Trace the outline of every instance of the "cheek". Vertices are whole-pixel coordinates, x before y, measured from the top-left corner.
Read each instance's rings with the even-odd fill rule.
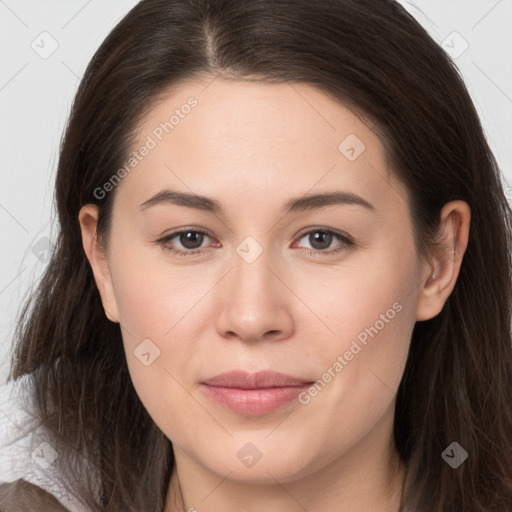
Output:
[[[122,331],[123,343],[131,379],[140,398],[157,423],[172,419],[181,411],[197,408],[182,386],[189,387],[189,383],[195,380],[200,370],[199,366],[190,364],[199,351],[196,342],[206,325],[211,325],[211,314],[206,309],[212,306],[208,292],[216,282],[215,273],[211,271],[201,274],[191,266],[185,268],[170,264],[163,252],[155,256],[155,249],[142,247],[130,249],[119,239],[112,241],[112,278]],[[134,239],[125,235],[126,240]]]
[[[198,301],[208,290],[209,284],[199,272],[194,271],[192,267],[183,268],[168,261],[164,250],[150,246],[145,246],[139,241],[140,246],[129,250],[120,240],[116,247],[112,247],[112,276],[115,298],[117,304],[121,323],[129,340],[134,342],[146,338],[154,339],[155,343],[162,343],[164,339],[175,338],[175,332],[183,328],[189,320],[186,316],[202,308]]]
[[[415,308],[410,303],[411,295],[406,283],[391,280],[371,286],[363,278],[360,288],[352,288],[352,294],[348,297],[342,292],[337,293],[339,300],[329,305],[330,313],[326,320],[337,335],[319,337],[315,349],[306,354],[306,359],[314,361],[314,365],[318,370],[318,380],[298,398],[302,406],[295,418],[307,424],[313,417],[316,443],[312,448],[318,464],[325,464],[336,454],[342,453],[360,442],[381,421],[392,422],[392,411],[397,390],[403,374],[413,325]]]
[[[331,358],[350,350],[355,340],[361,347],[361,353],[382,353],[385,357],[403,344],[400,334],[409,329],[411,323],[414,323],[415,301],[417,294],[415,267],[412,260],[404,261],[396,260],[391,253],[388,257],[372,260],[366,260],[351,266],[349,270],[341,269],[332,269],[315,280],[311,275],[295,283],[294,291],[303,298],[310,311],[302,318],[309,321],[300,327],[305,331],[316,329],[315,343],[310,345],[309,356],[315,358],[321,355],[325,365],[325,356],[330,354]],[[358,350],[356,345],[353,352]]]
[[[199,325],[190,318],[196,318],[200,309],[197,298],[205,293],[204,287],[179,275],[170,266],[151,265],[149,258],[144,263],[135,252],[126,257],[119,257],[113,276],[114,287],[122,329],[123,344],[130,377],[139,398],[157,425],[172,439],[181,439],[192,425],[204,423],[204,413],[186,390],[189,386],[181,372],[188,367],[187,377],[192,377],[196,369],[188,364],[197,348],[193,342]]]
[[[340,428],[335,425],[371,425],[390,405],[397,391],[406,362],[412,330],[415,323],[416,305],[418,292],[416,263],[410,251],[389,251],[387,256],[356,268],[352,267],[349,275],[325,280],[325,284],[314,293],[309,292],[308,303],[312,311],[322,311],[321,318],[312,320],[309,330],[316,329],[315,343],[305,347],[305,359],[313,362],[319,373],[319,379],[302,398],[302,402],[312,413],[323,417],[327,427]],[[299,291],[305,297],[308,292],[306,286]]]

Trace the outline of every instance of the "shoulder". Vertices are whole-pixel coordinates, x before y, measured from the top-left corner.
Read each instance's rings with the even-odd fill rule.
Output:
[[[69,512],[55,497],[42,489],[24,480],[20,479],[10,483],[0,484],[0,512],[19,512],[31,510],[43,510],[46,512]]]
[[[0,483],[8,483],[24,477],[27,467],[26,453],[35,428],[36,419],[30,409],[30,384],[27,378],[16,381],[11,381],[0,386]]]
[[[59,473],[57,461],[58,453],[38,418],[33,407],[32,382],[28,375],[20,379],[0,385],[0,512],[11,510],[18,512],[26,510],[47,510],[46,508],[25,508],[19,505],[17,499],[21,502],[30,496],[39,499],[54,500],[61,508],[48,508],[48,510],[68,510],[75,512],[83,510],[68,493],[64,476]],[[12,500],[11,509],[5,504]]]

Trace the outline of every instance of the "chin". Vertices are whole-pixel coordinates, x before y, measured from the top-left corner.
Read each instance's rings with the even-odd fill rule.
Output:
[[[281,483],[290,482],[307,476],[319,469],[329,462],[325,457],[321,457],[318,452],[305,453],[304,444],[299,442],[293,443],[289,440],[288,447],[284,440],[277,437],[271,443],[267,438],[266,442],[251,441],[244,436],[243,440],[230,440],[229,446],[217,446],[217,451],[213,453],[201,452],[201,459],[197,459],[202,466],[224,478],[228,474],[230,480],[259,484],[275,484],[276,480]]]

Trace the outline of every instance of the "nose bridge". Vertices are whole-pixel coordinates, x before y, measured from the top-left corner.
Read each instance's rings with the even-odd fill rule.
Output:
[[[248,236],[239,243],[230,261],[234,267],[225,283],[222,297],[220,313],[218,317],[217,328],[223,336],[234,336],[247,341],[255,341],[271,336],[275,339],[289,336],[294,327],[287,305],[286,288],[274,274],[278,259],[268,245],[271,237],[260,237],[261,242],[252,236]]]
[[[233,271],[231,292],[237,299],[240,304],[246,301],[249,306],[254,302],[256,306],[261,301],[268,304],[270,299],[271,291],[274,287],[272,280],[276,278],[270,270],[271,266],[276,264],[270,246],[270,237],[264,237],[260,236],[258,241],[254,236],[247,236],[238,245],[233,256],[233,263],[234,267]]]

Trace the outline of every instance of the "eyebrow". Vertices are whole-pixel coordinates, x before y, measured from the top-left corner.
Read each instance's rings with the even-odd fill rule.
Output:
[[[369,202],[358,195],[351,192],[343,191],[328,192],[310,195],[305,195],[297,198],[293,198],[284,205],[282,212],[284,214],[295,212],[319,209],[327,206],[338,205],[359,205],[371,211],[376,211],[375,207]],[[167,189],[158,193],[140,205],[140,209],[145,210],[156,205],[167,204],[188,207],[221,215],[225,212],[222,206],[217,200],[205,196],[172,190]]]

